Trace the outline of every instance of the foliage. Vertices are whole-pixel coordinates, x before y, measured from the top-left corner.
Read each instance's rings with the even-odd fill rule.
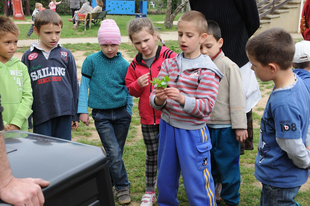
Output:
[[[154,81],[150,81],[154,87],[154,85],[157,85],[157,88],[165,88],[169,85],[167,84],[170,80],[170,79],[166,74],[162,80],[161,80],[155,77],[153,80]]]

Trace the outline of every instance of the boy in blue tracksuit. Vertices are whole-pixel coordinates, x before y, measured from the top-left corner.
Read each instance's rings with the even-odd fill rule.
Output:
[[[58,14],[51,10],[43,10],[37,14],[34,24],[34,30],[40,39],[39,43],[33,43],[29,49],[24,54],[21,61],[27,66],[31,81],[33,92],[34,101],[33,102],[33,132],[45,135],[52,136],[64,139],[71,140],[71,125],[74,130],[78,127],[77,105],[78,101],[78,84],[75,60],[71,52],[67,49],[62,47],[58,43],[60,37],[61,29],[63,25],[62,20]]]
[[[293,73],[292,65],[295,49],[293,40],[289,33],[282,29],[278,28],[272,28],[250,39],[246,46],[247,54],[257,77],[264,81],[274,81],[275,85],[267,103],[261,122],[261,131],[259,141],[259,150],[255,162],[255,177],[262,183],[262,187],[260,203],[261,206],[286,205],[299,205],[294,199],[300,188],[307,180],[309,175],[310,161],[310,151],[306,149],[306,139],[309,123],[310,111],[309,106],[310,98],[309,89],[301,78],[297,75]]]

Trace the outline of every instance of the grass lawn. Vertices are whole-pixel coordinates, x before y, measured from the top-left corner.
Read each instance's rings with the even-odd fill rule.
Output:
[[[140,126],[140,120],[137,106],[138,102],[138,98],[134,98],[134,103],[132,120],[124,152],[124,160],[127,170],[129,179],[131,183],[131,193],[132,203],[128,205],[140,205],[141,198],[145,191],[145,178],[144,174],[145,166],[145,146],[138,129]],[[242,180],[240,191],[241,196],[240,201],[240,206],[259,205],[260,193],[261,188],[260,183],[254,178],[254,163],[257,152],[260,119],[265,106],[257,105],[253,110],[254,134],[254,150],[250,151],[245,151],[245,154],[240,157],[240,165]],[[72,24],[68,20],[69,16],[61,16],[64,21],[64,26],[61,37],[63,38],[72,37],[96,37],[99,26],[92,26],[92,28],[84,32],[82,29],[76,30],[71,28]],[[88,127],[81,123],[77,131],[73,131],[73,137],[76,141],[87,144],[102,146],[100,141],[91,138],[93,133],[96,132],[94,127]],[[81,44],[67,44],[62,45],[72,51],[84,51],[86,56],[101,49],[97,44]],[[108,15],[107,18],[115,19],[118,24],[123,35],[127,34],[126,27],[127,23],[135,16],[126,16]],[[309,205],[310,200],[309,189],[309,185],[307,190],[300,191],[296,197],[296,200],[302,205]],[[181,177],[178,198],[180,202],[180,206],[185,206],[189,205],[187,199],[182,179]],[[268,97],[273,86],[272,82],[259,82],[263,98],[268,98]],[[126,44],[121,44],[120,49],[128,54],[132,59],[136,53],[136,52],[132,45]],[[168,47],[178,53],[180,50],[177,41],[165,41]],[[20,39],[24,38],[30,26],[29,24],[26,25],[18,24],[21,31]],[[155,21],[164,21],[165,15],[149,15],[147,16]],[[154,26],[161,27],[161,31],[165,31],[161,23]],[[29,48],[19,48],[18,52],[22,52]],[[171,31],[176,31],[176,29],[172,27]],[[30,38],[37,38],[34,34]],[[225,204],[221,202],[220,206],[224,206]]]
[[[74,25],[70,22],[67,20],[72,17],[68,15],[65,16],[61,16],[61,17],[63,21],[63,28],[61,34],[61,38],[88,37],[97,37],[98,30],[100,26],[99,24],[95,25],[93,24],[91,25],[91,29],[84,31],[84,27],[80,26],[78,30],[70,28]],[[133,15],[107,15],[107,17],[106,18],[115,20],[119,27],[121,32],[121,35],[127,35],[127,26],[130,21],[131,20],[135,18],[135,16]],[[165,29],[162,23],[155,23],[158,21],[164,21],[165,19],[165,15],[148,15],[148,19],[149,18],[154,22],[154,26],[157,27],[161,27],[160,31],[176,31],[176,27],[172,27],[171,29]],[[31,25],[29,24],[17,24],[20,29],[21,33],[19,37],[19,39],[26,39],[26,36],[29,29]],[[33,33],[30,38],[31,39],[35,39],[38,37]],[[31,17],[29,17],[25,16],[26,20],[24,21],[31,21]],[[175,18],[177,19],[182,15],[180,14]]]

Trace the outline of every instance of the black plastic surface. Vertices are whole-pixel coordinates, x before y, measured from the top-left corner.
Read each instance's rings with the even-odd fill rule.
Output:
[[[106,156],[101,148],[60,139],[26,132],[17,131],[5,132],[5,138],[7,155],[10,163],[13,175],[18,178],[25,178],[29,177],[36,178],[41,178],[50,181],[50,185],[42,190],[45,197],[45,206],[95,206],[100,205],[115,206],[112,188]],[[10,205],[4,203],[0,201],[0,206]]]

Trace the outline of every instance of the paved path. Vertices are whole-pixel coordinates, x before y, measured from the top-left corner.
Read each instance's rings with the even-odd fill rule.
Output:
[[[69,43],[73,44],[80,43],[98,43],[98,41],[97,37],[85,37],[81,38],[60,38],[59,44],[65,44]],[[177,40],[178,36],[176,31],[172,31],[174,32],[159,32],[160,36],[164,41],[171,40]],[[38,39],[26,39],[24,40],[19,40],[18,43],[18,47],[28,47],[30,46],[32,42],[38,42]],[[128,36],[121,36],[121,42],[124,43],[131,43]],[[33,35],[35,35],[34,33]]]
[[[59,44],[65,44],[69,43],[73,44],[80,43],[98,43],[98,41],[97,37],[85,37],[81,38],[60,38]],[[177,40],[178,38],[177,32],[175,31],[171,31],[173,32],[159,32],[160,36],[164,41],[171,40]],[[26,39],[24,40],[19,40],[18,43],[18,47],[28,47],[30,46],[32,42],[38,42],[38,39]],[[131,43],[128,36],[122,36],[121,38],[121,42],[124,43]],[[294,39],[302,39],[302,37],[300,33],[295,33],[291,34]]]

